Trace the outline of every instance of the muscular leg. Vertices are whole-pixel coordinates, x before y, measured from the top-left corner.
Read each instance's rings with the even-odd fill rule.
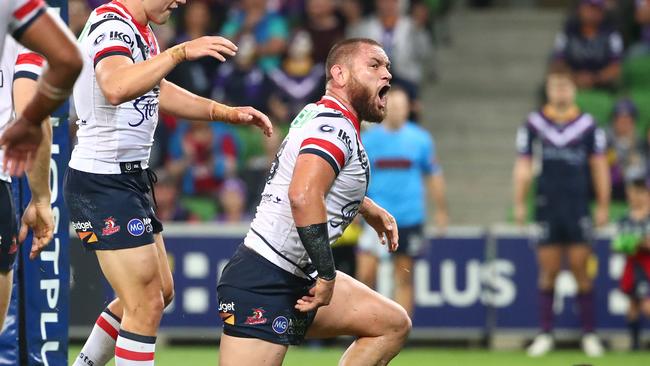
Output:
[[[591,247],[585,244],[577,244],[569,246],[568,250],[569,267],[575,278],[578,288],[578,293],[577,300],[580,312],[580,316],[584,332],[587,333],[593,332],[595,327],[595,308],[592,289],[593,287],[593,282],[588,273],[588,262],[592,253]]]
[[[357,271],[356,278],[360,281],[366,285],[371,288],[376,288],[376,282],[378,263],[378,258],[370,252],[360,251],[357,255]]]
[[[234,337],[222,334],[220,342],[219,353],[219,366],[281,366],[289,346],[277,344],[254,338],[244,338]]]
[[[0,330],[2,330],[4,326],[4,323],[9,305],[12,290],[13,282],[13,270],[6,272],[0,272]]]
[[[561,269],[562,263],[563,248],[558,245],[544,245],[537,248],[539,272],[538,285],[540,292],[540,320],[542,332],[548,333],[552,331],[554,314],[552,310],[554,294],[554,287],[557,276]]]
[[[403,306],[411,318],[413,316],[414,306],[413,275],[413,260],[410,256],[398,254],[394,258],[394,267],[395,293],[394,297],[396,302]]]
[[[307,338],[326,338],[344,335],[350,335],[358,337],[346,351],[340,360],[339,365],[352,365],[356,366],[373,365],[385,365],[398,354],[407,338],[411,328],[411,322],[405,310],[397,303],[384,297],[351,277],[338,271],[333,296],[329,305],[318,309],[315,319],[307,334]]]
[[[123,316],[123,308],[122,303],[119,298],[115,298],[100,315],[97,322],[88,338],[75,362],[74,366],[85,366],[91,364],[98,366],[105,365],[114,355],[115,344],[120,325],[120,321]],[[173,298],[174,294],[173,280],[168,260],[163,238],[161,234],[155,234],[154,237],[159,260],[159,267],[162,280],[164,305],[166,306],[170,304]],[[109,311],[114,317],[109,315]]]

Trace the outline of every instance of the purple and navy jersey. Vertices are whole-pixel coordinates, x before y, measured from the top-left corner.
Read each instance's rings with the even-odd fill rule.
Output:
[[[603,130],[597,127],[595,120],[590,114],[582,113],[574,120],[563,124],[558,123],[550,119],[540,111],[530,113],[525,124],[519,130],[517,136],[517,147],[519,155],[528,156],[533,155],[533,147],[537,141],[541,146],[542,168],[537,181],[537,194],[549,203],[556,202],[560,203],[566,199],[588,201],[591,189],[591,178],[589,164],[590,158],[595,155],[603,154],[606,149],[606,136]]]
[[[620,61],[623,55],[623,40],[620,33],[611,28],[606,25],[601,26],[595,36],[590,38],[584,36],[580,29],[580,24],[576,21],[569,21],[564,31],[560,33],[556,36],[554,50],[554,59],[565,61],[573,70],[586,71],[598,71],[613,63]]]

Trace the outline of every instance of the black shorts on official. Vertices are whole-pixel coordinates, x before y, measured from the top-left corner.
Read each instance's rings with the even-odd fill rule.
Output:
[[[415,226],[398,227],[399,238],[398,243],[399,245],[397,249],[393,254],[406,255],[413,257],[417,256],[421,254],[425,243],[424,240],[423,229],[422,225],[413,225]]]
[[[283,345],[299,345],[304,339],[305,335],[317,312],[302,313],[294,308],[298,299],[307,294],[315,282],[294,275],[278,267],[261,256],[251,249],[241,244],[222,272],[217,289],[219,304],[219,314],[223,322],[223,331],[226,335],[243,338],[255,338]]]
[[[583,244],[591,244],[593,240],[593,222],[588,209],[585,204],[584,207],[576,207],[575,209],[546,207],[538,208],[537,213],[537,221],[541,231],[538,240],[538,245],[560,245]]]
[[[11,184],[4,181],[0,181],[0,272],[6,273],[13,269],[14,264],[18,250],[17,241],[17,236],[18,230],[16,213],[11,190]]]
[[[154,234],[162,232],[162,224],[155,214],[150,187],[152,183],[148,177],[146,171],[139,170],[131,173],[113,174],[94,174],[68,168],[64,178],[64,196],[73,228],[87,250],[113,250],[137,247],[154,243]]]

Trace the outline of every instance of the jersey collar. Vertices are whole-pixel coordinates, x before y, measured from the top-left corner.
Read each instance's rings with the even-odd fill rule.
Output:
[[[322,105],[328,108],[336,110],[342,113],[353,125],[356,131],[358,136],[360,136],[360,123],[356,115],[351,112],[341,103],[333,97],[325,95],[315,104]]]
[[[114,0],[110,3],[118,7],[124,11],[128,16],[144,38],[146,42],[148,42],[148,38],[149,30],[146,24],[144,25],[140,24],[133,16],[126,6],[123,4],[117,1]]]

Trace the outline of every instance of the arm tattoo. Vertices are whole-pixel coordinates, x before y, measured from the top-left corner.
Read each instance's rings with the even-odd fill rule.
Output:
[[[317,270],[320,278],[327,280],[331,280],[335,278],[336,272],[332,251],[330,247],[327,227],[327,223],[322,223],[318,224],[315,224],[304,227],[297,227],[297,231],[304,247]]]

